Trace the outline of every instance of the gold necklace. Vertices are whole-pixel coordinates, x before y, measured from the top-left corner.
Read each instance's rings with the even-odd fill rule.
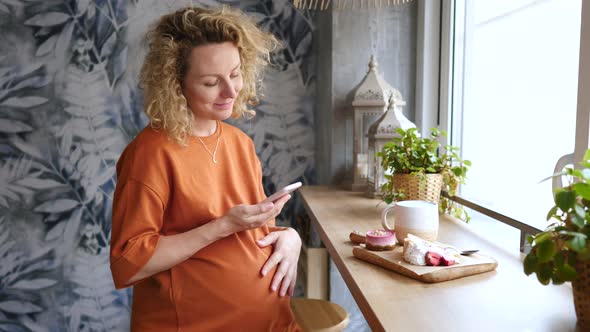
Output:
[[[211,157],[214,163],[217,164],[216,155],[218,148],[222,132],[222,127],[218,120],[217,125],[218,127],[219,125],[219,134],[217,138],[216,145],[214,150],[213,153],[210,151],[199,136],[196,136],[197,138]]]

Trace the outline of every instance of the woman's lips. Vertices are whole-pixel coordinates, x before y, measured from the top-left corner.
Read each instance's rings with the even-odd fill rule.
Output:
[[[233,99],[232,101],[225,103],[215,103],[213,104],[215,108],[225,110],[232,107],[233,103]]]

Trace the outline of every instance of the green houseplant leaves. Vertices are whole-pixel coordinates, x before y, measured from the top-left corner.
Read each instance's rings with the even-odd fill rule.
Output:
[[[540,283],[546,285],[550,283],[557,284],[576,280],[578,273],[575,268],[576,263],[590,259],[590,151],[589,149],[585,155],[579,169],[568,168],[561,172],[555,174],[551,177],[566,176],[571,180],[571,184],[556,191],[554,196],[555,206],[550,209],[546,219],[554,222],[544,231],[526,239],[531,246],[531,251],[526,255],[523,264],[525,274],[529,275],[535,273]]]
[[[443,177],[443,190],[452,196],[456,195],[459,185],[465,183],[466,174],[472,163],[468,160],[462,160],[459,154],[459,148],[451,145],[442,146],[439,140],[439,136],[447,136],[445,132],[432,127],[430,137],[422,137],[416,128],[405,129],[397,128],[398,137],[394,137],[390,142],[386,143],[381,151],[377,152],[377,156],[382,158],[382,164],[387,182],[381,188],[383,195],[382,199],[388,204],[393,201],[403,199],[403,193],[396,192],[391,177],[395,174],[410,174],[426,177],[422,175],[440,173]],[[461,206],[445,197],[440,197],[439,210],[450,214],[465,221],[469,221],[470,217]]]

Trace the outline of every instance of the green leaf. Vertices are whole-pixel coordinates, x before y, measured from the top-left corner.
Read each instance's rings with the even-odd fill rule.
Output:
[[[537,269],[536,274],[537,274],[537,278],[541,284],[546,285],[548,285],[551,279],[552,274],[552,265],[547,263],[543,264],[540,264]]]
[[[586,214],[586,212],[583,207],[577,204],[574,207],[574,209],[576,213],[580,218],[584,219]]]
[[[550,209],[547,215],[546,220],[550,220],[556,213],[558,208],[559,207],[555,206],[551,209]]]
[[[534,239],[535,243],[535,245],[538,245],[546,241],[547,240],[551,239],[552,235],[552,232],[542,232],[537,234],[536,234]]]
[[[585,199],[590,200],[590,185],[586,183],[583,183],[579,182],[581,183],[576,183],[573,185],[573,189],[577,195],[578,195],[584,198]]]
[[[555,242],[551,241],[544,241],[542,242],[536,246],[537,251],[537,255],[540,263],[545,263],[551,261],[557,252],[557,248]]]
[[[530,253],[528,254],[527,254],[523,262],[524,272],[527,275],[529,275],[537,270],[538,262],[537,256],[534,255],[534,253]]]
[[[576,255],[572,253],[568,255],[567,259],[567,263],[572,266],[575,266],[576,262]]]
[[[565,212],[567,211],[574,206],[576,198],[576,194],[572,191],[566,190],[561,190],[556,193],[555,198],[555,202],[558,207],[563,211]]]
[[[585,153],[583,159],[585,161],[586,161],[590,160],[590,149],[588,149]]]
[[[465,164],[467,166],[472,166],[472,162],[469,160],[463,160],[463,164]]]
[[[530,235],[527,235],[527,239],[526,237],[528,244],[532,244],[534,240],[534,236]]]
[[[552,284],[555,285],[560,285],[565,283],[565,281],[557,275],[553,275],[552,278]]]
[[[559,253],[557,253],[554,258],[554,263],[556,267],[558,267],[563,266],[565,262],[565,258],[564,258],[563,254]]]
[[[562,226],[558,226],[554,227],[554,231],[559,233],[561,231],[565,231],[563,230],[567,231],[567,227],[560,225]]]
[[[582,170],[576,169],[567,168],[565,172],[567,176],[568,175],[577,178],[584,178],[584,174]]]
[[[581,236],[585,237],[585,235],[575,231],[570,231],[566,229],[563,229],[557,232],[559,235],[575,237],[577,236]]]
[[[561,172],[554,173],[554,174],[543,179],[538,182],[539,183],[541,183],[556,177],[560,177],[567,174],[567,172],[565,171],[559,171]]]
[[[570,219],[573,224],[579,228],[582,228],[584,225],[584,220],[583,216],[582,218],[577,215],[570,215]]]
[[[577,252],[581,252],[585,250],[586,244],[586,237],[584,234],[580,234],[578,233],[571,239],[567,241],[567,243],[568,247]]]
[[[576,279],[577,278],[577,274],[576,270],[572,266],[568,264],[565,264],[556,268],[556,275],[561,279],[564,281],[572,281]]]

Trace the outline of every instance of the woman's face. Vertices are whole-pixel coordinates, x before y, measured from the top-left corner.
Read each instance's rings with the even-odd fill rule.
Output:
[[[182,90],[196,122],[206,120],[225,120],[231,116],[235,99],[242,88],[243,84],[240,68],[240,56],[237,47],[230,42],[225,42],[198,46],[193,48],[188,58],[188,70],[184,79]]]

